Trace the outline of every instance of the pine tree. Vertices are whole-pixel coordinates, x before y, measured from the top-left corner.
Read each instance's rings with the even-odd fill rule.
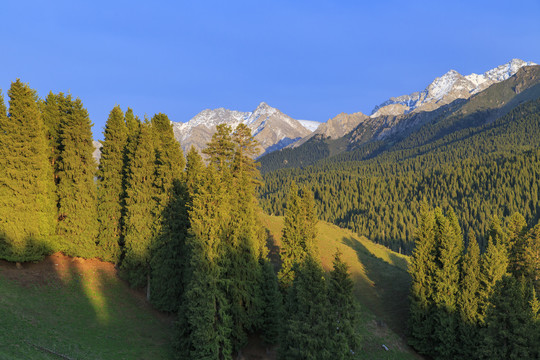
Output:
[[[94,150],[92,139],[91,124],[88,114],[80,99],[73,100],[71,95],[65,96],[59,93],[58,98],[61,111],[61,118],[59,128],[59,136],[60,144],[58,166],[58,184],[57,188],[58,200],[58,221],[57,232],[62,240],[62,248],[68,255],[89,258],[96,256],[96,239],[98,230],[96,188],[94,180],[97,166],[92,154]]]
[[[330,339],[334,331],[329,311],[328,291],[322,267],[309,255],[299,267],[288,295],[287,304],[286,322],[280,343],[279,352],[279,358],[284,360],[311,359],[335,359],[331,351],[332,345]]]
[[[118,262],[120,255],[120,245],[122,225],[121,221],[124,196],[123,181],[123,174],[125,150],[128,135],[124,118],[124,114],[119,106],[115,106],[110,114],[104,130],[104,140],[102,141],[101,156],[98,171],[98,210],[99,230],[98,241],[99,255],[104,261]]]
[[[464,358],[474,358],[474,352],[478,345],[478,300],[478,292],[480,284],[479,280],[480,266],[480,250],[474,234],[471,229],[468,237],[469,241],[467,252],[463,257],[461,270],[460,289],[458,301],[460,317],[459,334],[460,343],[459,350],[459,355]]]
[[[435,233],[435,218],[433,212],[428,211],[426,205],[423,205],[419,219],[419,224],[415,234],[415,249],[409,267],[409,272],[412,279],[411,283],[410,300],[409,325],[410,335],[409,342],[420,354],[428,354],[432,353],[434,347],[433,340],[433,325],[431,318],[433,311],[433,298],[435,289],[434,276],[436,264],[435,263],[436,252]]]
[[[146,284],[149,273],[150,250],[154,227],[154,220],[152,216],[155,206],[154,184],[155,170],[155,152],[151,127],[150,123],[143,123],[138,137],[134,154],[130,162],[127,177],[125,205],[124,234],[124,255],[121,265],[125,275],[132,286],[141,287]]]
[[[333,333],[330,334],[331,344],[331,351],[334,359],[352,359],[357,358],[360,353],[360,338],[358,332],[359,321],[358,312],[358,305],[353,293],[354,284],[348,271],[348,266],[341,259],[341,252],[336,252],[333,263],[333,269],[330,274],[329,285],[329,293],[331,328]]]
[[[0,94],[0,257],[12,261],[27,261],[39,259],[55,246],[50,240],[54,232],[54,186],[52,172],[48,159],[47,145],[43,121],[36,100],[36,94],[29,86],[18,80],[11,84],[8,94],[10,98],[9,116],[6,115],[6,107],[2,96]]]

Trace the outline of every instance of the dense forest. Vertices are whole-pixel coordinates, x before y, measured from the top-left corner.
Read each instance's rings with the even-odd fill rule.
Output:
[[[284,169],[267,172],[263,175],[264,184],[260,191],[262,205],[265,211],[271,214],[283,214],[285,190],[292,181],[307,187],[314,192],[320,218],[351,229],[395,250],[410,254],[414,246],[412,239],[421,202],[425,200],[431,206],[460,209],[458,220],[467,235],[471,228],[484,250],[487,245],[487,232],[490,219],[495,216],[502,218],[519,211],[523,214],[528,224],[535,224],[539,218],[538,185],[540,181],[540,98],[521,104],[497,120],[483,124],[461,125],[441,123],[428,124],[416,132],[395,143],[376,141],[366,143],[351,151],[317,161],[314,165],[301,168]],[[299,152],[312,150],[312,146],[300,147],[294,150]]]
[[[462,232],[455,213],[450,209],[445,216],[440,208],[430,212],[424,203],[415,235],[416,244],[409,270],[412,278],[410,297],[410,344],[419,352],[435,359],[536,359],[540,357],[540,302],[537,294],[540,289],[540,223],[529,229],[522,215],[516,213],[510,216],[504,228],[497,219],[491,222],[488,232],[488,245],[482,254],[474,235],[470,233],[468,245],[465,251]]]
[[[257,146],[247,126],[239,125],[235,130],[220,124],[204,152],[205,158],[192,148],[185,158],[178,142],[174,138],[171,123],[165,114],[158,114],[141,122],[130,108],[124,113],[119,106],[113,107],[104,130],[99,167],[93,157],[91,122],[81,100],[62,93],[50,94],[43,100],[28,85],[16,80],[8,91],[9,109],[0,97],[0,258],[14,262],[36,261],[55,252],[83,258],[97,258],[114,263],[131,286],[146,290],[148,299],[158,310],[178,314],[177,330],[174,336],[175,356],[179,359],[229,359],[246,345],[249,334],[258,333],[269,346],[278,346],[281,359],[318,358],[323,359],[358,358],[361,352],[358,331],[358,306],[353,295],[353,283],[339,253],[335,254],[334,269],[327,275],[322,268],[314,242],[317,219],[312,192],[292,186],[285,214],[281,270],[268,260],[267,235],[259,219],[261,210],[256,196],[261,177],[253,158]]]

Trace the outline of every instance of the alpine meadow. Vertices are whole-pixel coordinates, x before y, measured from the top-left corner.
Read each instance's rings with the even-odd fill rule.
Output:
[[[232,1],[133,3],[61,3],[56,0],[49,4],[6,4],[4,20],[6,54],[0,75],[5,87],[0,93],[0,359],[372,360],[473,360],[540,359],[540,67],[538,23],[540,4],[529,0],[522,4],[459,2],[451,6],[421,1],[388,4],[322,1],[251,3]]]

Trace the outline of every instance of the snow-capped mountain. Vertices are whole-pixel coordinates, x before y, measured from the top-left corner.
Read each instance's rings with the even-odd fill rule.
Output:
[[[310,131],[313,132],[321,125],[321,122],[308,120],[297,120],[300,124]]]
[[[269,152],[280,149],[301,138],[311,133],[301,122],[290,117],[279,110],[270,106],[262,101],[253,112],[242,112],[220,108],[212,110],[208,109],[202,111],[186,123],[172,122],[175,137],[181,144],[184,151],[188,150],[192,145],[198,150],[203,149],[210,140],[216,129],[217,125],[225,123],[229,125],[234,129],[238,125],[242,123],[247,125],[251,130],[255,140],[257,140],[260,146],[260,154]]]
[[[405,114],[416,111],[429,111],[434,110],[440,106],[448,104],[457,99],[466,99],[473,95],[486,89],[493,84],[507,79],[515,74],[522,67],[526,66],[537,65],[532,62],[528,62],[518,59],[512,59],[511,61],[488,71],[483,74],[472,74],[464,76],[460,74],[455,70],[451,70],[442,76],[437,78],[423,91],[397,97],[393,97],[379,105],[375,107],[371,115],[372,118],[384,115],[398,115]]]

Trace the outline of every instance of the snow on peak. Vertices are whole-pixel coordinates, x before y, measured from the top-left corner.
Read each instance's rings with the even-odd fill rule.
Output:
[[[521,67],[526,66],[537,65],[532,62],[528,62],[518,59],[513,59],[507,63],[490,70],[481,75],[474,73],[464,76],[453,70],[448,71],[447,73],[437,78],[423,91],[397,97],[393,97],[374,108],[371,117],[376,117],[382,115],[397,115],[409,113],[419,108],[432,110],[440,106],[459,98],[467,98],[474,94],[484,90],[491,85],[497,82],[503,81],[514,75]]]
[[[306,120],[297,120],[301,125],[310,131],[313,132],[318,128],[321,123],[316,121]]]

